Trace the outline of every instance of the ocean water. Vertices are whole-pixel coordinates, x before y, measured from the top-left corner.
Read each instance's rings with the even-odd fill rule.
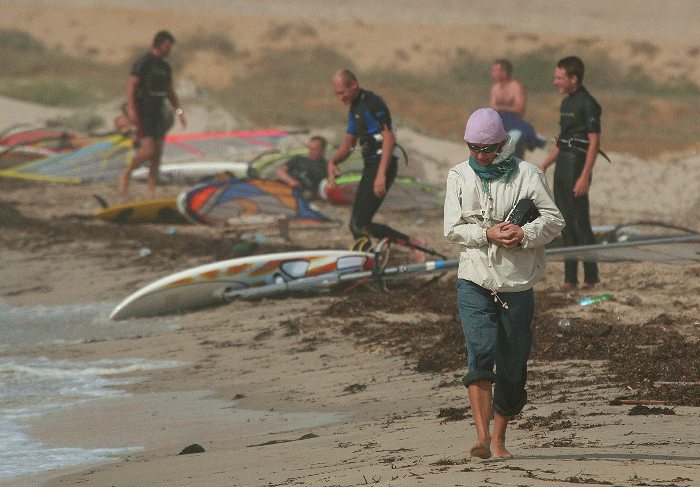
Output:
[[[100,303],[54,306],[43,305],[14,307],[0,300],[0,446],[0,481],[46,472],[50,470],[115,461],[124,456],[142,449],[140,445],[116,445],[112,448],[93,449],[81,448],[49,448],[30,435],[31,418],[88,401],[127,395],[120,387],[147,379],[149,372],[158,369],[181,366],[183,362],[146,360],[138,357],[116,360],[82,361],[41,357],[41,351],[68,344],[157,334],[180,328],[176,318],[141,319],[115,322],[107,318],[115,303]],[[214,408],[221,416],[220,420],[235,424],[242,436],[253,437],[303,428],[310,428],[345,420],[348,414],[323,411],[284,413],[270,410],[260,411],[227,407]],[[170,398],[175,395],[183,412],[209,393],[198,391],[181,391],[176,394],[167,393]]]
[[[161,333],[179,327],[171,320],[132,320],[128,322],[114,322],[106,319],[114,305],[110,303],[83,304],[79,305],[14,307],[0,301],[0,446],[0,480],[84,464],[99,463],[138,450],[138,446],[122,448],[96,449],[70,448],[47,448],[29,435],[24,420],[61,408],[100,398],[114,397],[125,394],[119,387],[142,380],[134,377],[119,377],[125,373],[142,373],[146,377],[149,371],[182,365],[174,361],[150,361],[138,358],[84,362],[68,360],[52,360],[36,355],[44,349],[59,345]]]

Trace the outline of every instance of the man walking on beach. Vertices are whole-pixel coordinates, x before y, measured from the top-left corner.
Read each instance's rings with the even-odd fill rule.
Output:
[[[150,51],[139,59],[132,67],[127,84],[127,116],[136,127],[136,144],[139,149],[120,178],[119,187],[122,198],[126,200],[132,171],[148,160],[151,166],[148,177],[148,196],[153,198],[155,194],[159,169],[165,136],[170,127],[167,107],[165,103],[166,98],[174,108],[182,127],[186,127],[186,120],[178,98],[173,88],[171,66],[164,60],[170,53],[175,42],[174,36],[169,31],[160,31],[155,36]]]
[[[346,133],[337,151],[329,161],[327,168],[328,185],[331,189],[335,184],[335,177],[341,174],[336,165],[346,160],[359,140],[364,162],[363,172],[356,194],[349,226],[354,238],[369,241],[370,236],[380,239],[388,238],[420,246],[425,242],[414,239],[386,225],[373,222],[372,219],[382,203],[398,172],[398,162],[393,153],[396,142],[391,115],[387,106],[381,98],[373,92],[362,89],[355,75],[349,69],[341,69],[333,76],[333,85],[335,93],[339,100],[349,106],[348,121]],[[416,260],[424,259],[425,255],[416,255]]]
[[[602,108],[582,84],[584,75],[584,65],[581,59],[575,56],[560,59],[555,70],[554,84],[565,97],[560,105],[560,132],[555,148],[539,166],[543,172],[556,161],[553,190],[556,204],[561,211],[566,222],[566,226],[562,233],[564,246],[587,245],[596,243],[590,220],[589,193],[593,169],[600,146]],[[564,287],[567,291],[578,287],[578,260],[569,259],[565,261],[565,280]],[[597,262],[584,262],[584,289],[589,289],[599,282]]]

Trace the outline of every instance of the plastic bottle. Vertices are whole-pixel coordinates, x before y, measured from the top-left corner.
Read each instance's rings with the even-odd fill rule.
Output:
[[[612,298],[612,295],[608,293],[600,295],[597,296],[584,298],[579,301],[579,306],[584,306],[603,301],[608,300]]]

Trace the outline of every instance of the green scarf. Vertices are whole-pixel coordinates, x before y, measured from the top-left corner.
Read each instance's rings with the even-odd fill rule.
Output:
[[[490,194],[490,182],[501,180],[505,182],[508,180],[518,165],[513,157],[509,157],[497,164],[491,164],[487,166],[480,166],[477,162],[471,155],[469,158],[469,165],[474,170],[481,180],[483,189],[486,194]]]

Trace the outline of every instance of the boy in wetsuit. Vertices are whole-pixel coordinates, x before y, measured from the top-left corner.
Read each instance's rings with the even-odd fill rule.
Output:
[[[556,66],[554,83],[562,94],[567,95],[562,101],[560,109],[560,133],[557,145],[539,167],[543,172],[556,161],[553,190],[556,204],[567,222],[562,234],[564,246],[588,245],[597,243],[590,222],[589,193],[593,169],[600,146],[601,118],[602,109],[595,99],[582,84],[584,73],[584,65],[580,58],[573,55],[560,60]],[[565,263],[565,289],[569,290],[578,287],[578,260],[568,259]],[[584,288],[589,289],[599,282],[597,263],[584,261]]]
[[[167,31],[159,31],[154,38],[151,50],[136,61],[132,67],[127,84],[127,116],[136,127],[138,151],[120,178],[119,188],[123,200],[127,197],[131,173],[144,162],[150,161],[150,168],[148,179],[148,194],[152,199],[155,195],[158,173],[165,136],[170,127],[165,102],[166,97],[174,109],[183,128],[187,125],[182,108],[173,87],[171,67],[165,60],[170,53],[175,41],[173,35]]]

